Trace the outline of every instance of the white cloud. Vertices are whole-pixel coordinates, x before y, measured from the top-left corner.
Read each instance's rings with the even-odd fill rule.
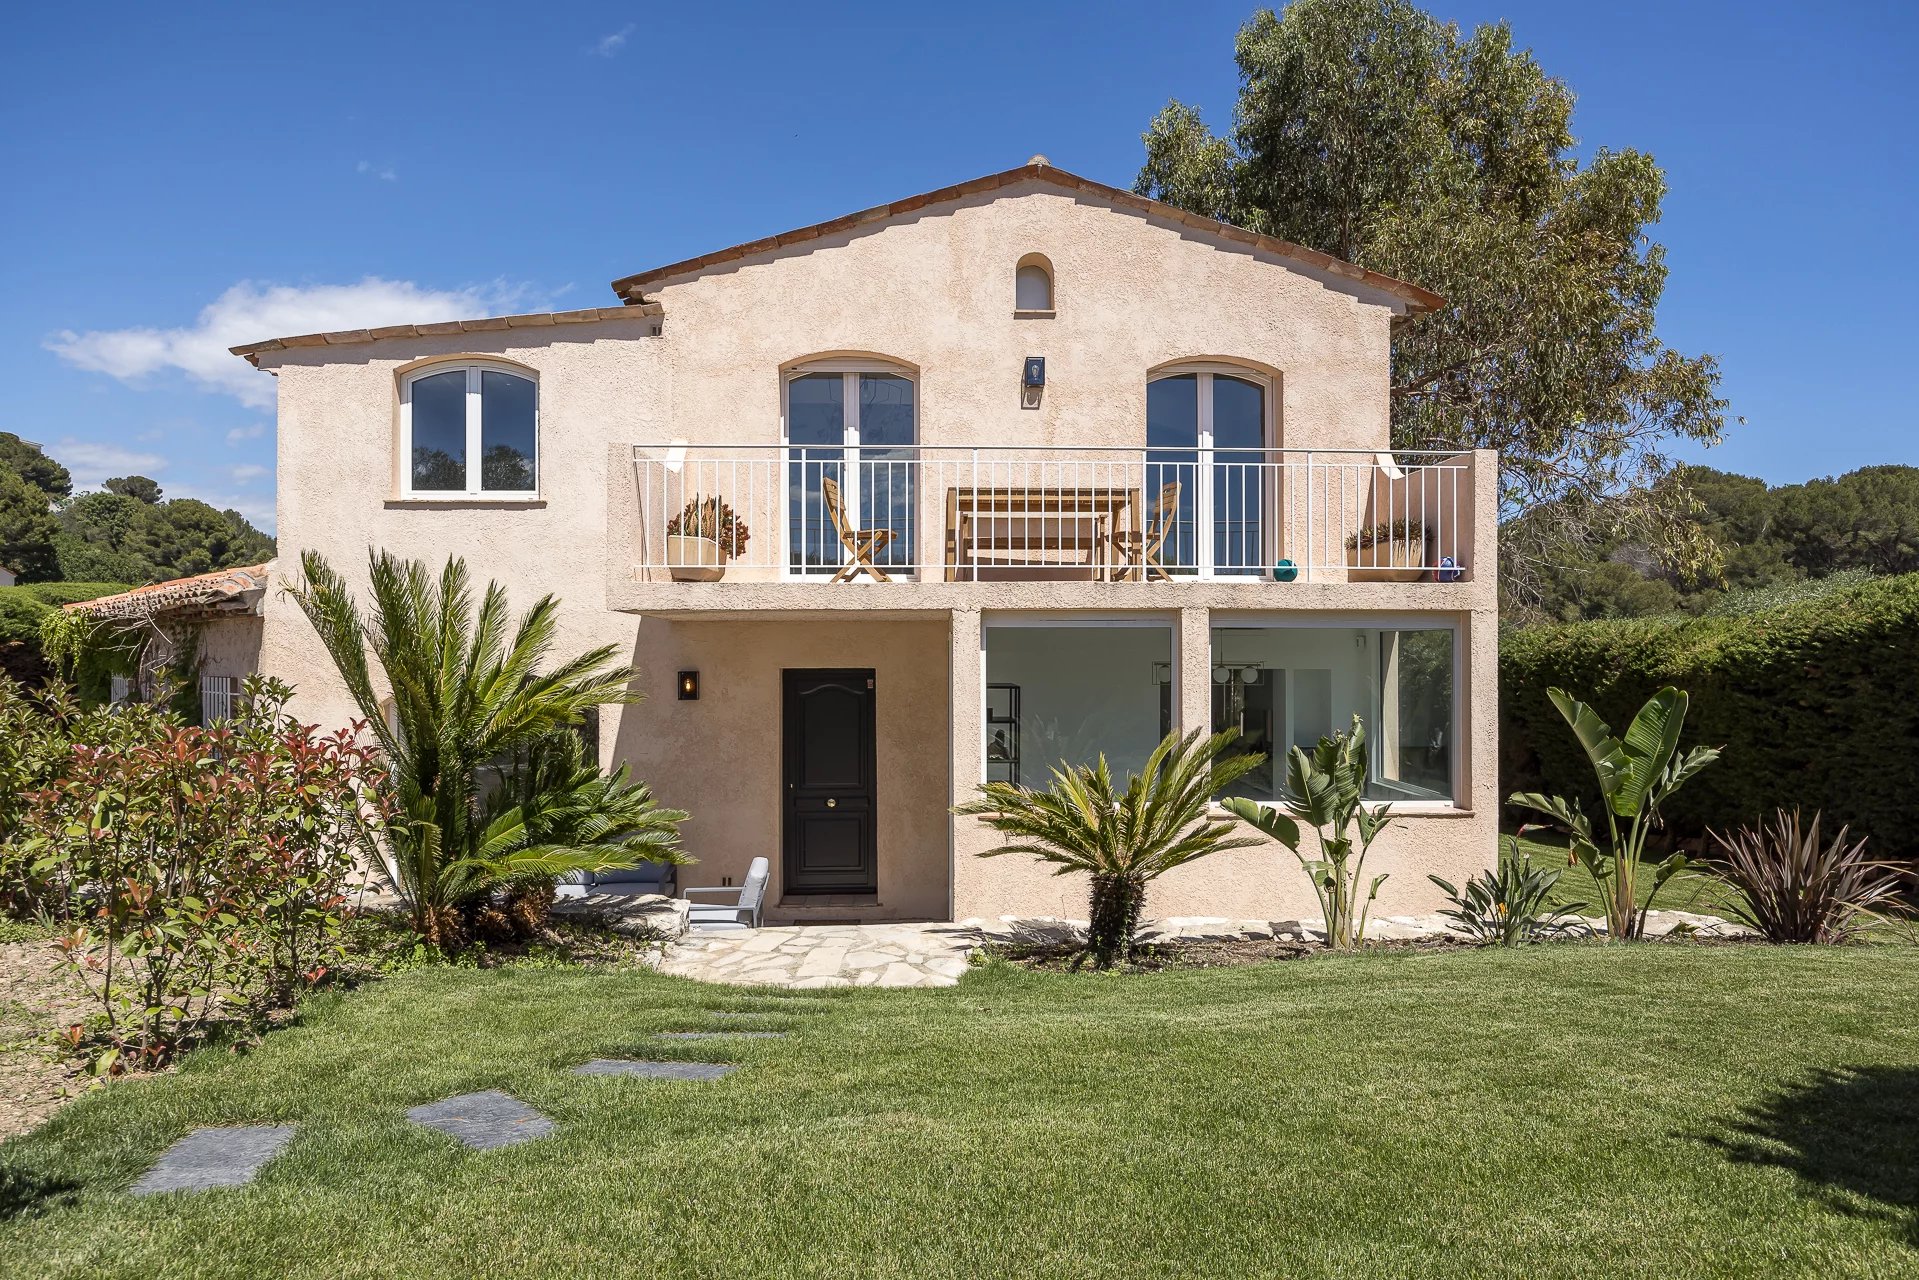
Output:
[[[428,289],[413,283],[369,277],[355,284],[298,286],[238,282],[201,310],[193,326],[165,329],[148,327],[57,333],[45,345],[70,364],[130,383],[163,371],[181,371],[205,389],[234,396],[249,407],[271,408],[275,396],[272,378],[229,353],[232,346],[290,335],[459,319],[512,312],[528,302],[525,289],[499,282],[453,290]]]
[[[360,174],[372,176],[384,182],[394,183],[399,180],[396,168],[392,164],[376,165],[369,161],[363,159],[358,162],[355,170]]]
[[[253,464],[242,464],[227,468],[227,474],[237,483],[243,484],[269,474],[269,467]]]
[[[593,48],[593,52],[598,56],[610,58],[618,54],[625,45],[636,28],[635,24],[630,23],[618,31],[602,37]]]
[[[166,468],[167,460],[161,455],[132,450],[111,444],[64,438],[48,448],[47,452],[68,468],[76,485],[82,488],[97,487],[107,478],[136,474],[151,475]]]
[[[257,423],[246,427],[238,427],[228,430],[225,437],[226,443],[230,446],[239,444],[246,440],[260,438],[266,432],[266,424]]]

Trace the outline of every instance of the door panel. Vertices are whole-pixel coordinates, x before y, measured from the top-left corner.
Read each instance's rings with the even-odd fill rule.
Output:
[[[876,892],[875,720],[874,676],[872,670],[789,670],[784,673],[783,709],[784,741],[783,887],[786,894]]]

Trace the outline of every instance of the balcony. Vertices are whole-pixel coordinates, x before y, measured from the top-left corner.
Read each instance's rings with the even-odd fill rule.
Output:
[[[818,589],[926,583],[1094,583],[1140,591],[1177,589],[1181,583],[1253,584],[1452,583],[1474,580],[1477,515],[1492,505],[1477,492],[1492,455],[1331,450],[1187,450],[1102,447],[886,447],[633,445],[632,581],[811,584]]]

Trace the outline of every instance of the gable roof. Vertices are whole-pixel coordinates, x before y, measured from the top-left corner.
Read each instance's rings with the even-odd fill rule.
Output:
[[[183,609],[249,613],[258,611],[269,580],[270,564],[234,568],[146,585],[129,591],[63,605],[63,610],[108,619],[143,619]]]
[[[700,273],[727,263],[881,222],[935,205],[952,202],[1022,182],[1038,182],[1072,192],[1088,194],[1105,203],[1173,221],[1203,234],[1273,253],[1327,273],[1369,285],[1404,302],[1409,316],[1435,311],[1445,303],[1442,297],[1422,288],[1277,237],[1263,235],[1070,173],[1037,158],[1023,166],[804,227],[616,279],[611,286],[630,306],[645,303],[641,291],[669,279]]]

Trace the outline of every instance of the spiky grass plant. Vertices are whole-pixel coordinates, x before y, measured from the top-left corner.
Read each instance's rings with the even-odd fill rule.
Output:
[[[1742,900],[1730,908],[1736,916],[1772,943],[1842,943],[1855,937],[1876,908],[1892,903],[1902,891],[1902,873],[1896,865],[1873,861],[1866,853],[1866,838],[1849,841],[1849,827],[1843,825],[1831,840],[1822,839],[1820,812],[1804,824],[1799,809],[1779,809],[1769,822],[1725,833],[1709,832],[1718,852],[1705,860],[1708,868],[1736,888]]]
[[[1535,867],[1522,851],[1517,837],[1508,837],[1496,868],[1481,871],[1466,882],[1463,891],[1436,874],[1427,876],[1453,902],[1453,908],[1439,912],[1475,941],[1511,947],[1549,938],[1582,934],[1588,929],[1577,914],[1587,906],[1583,901],[1552,905],[1550,896],[1564,872],[1554,868]]]
[[[1005,781],[981,784],[978,798],[955,808],[955,814],[977,816],[1009,841],[980,855],[1026,854],[1056,865],[1059,876],[1083,872],[1090,876],[1088,951],[1096,967],[1105,968],[1131,952],[1148,883],[1169,870],[1224,849],[1254,845],[1259,839],[1234,836],[1235,823],[1206,814],[1211,798],[1265,761],[1259,754],[1219,758],[1240,737],[1236,729],[1206,737],[1197,728],[1184,736],[1168,734],[1122,790],[1117,788],[1103,753],[1092,767],[1062,763],[1053,770],[1051,787],[1035,791]]]

